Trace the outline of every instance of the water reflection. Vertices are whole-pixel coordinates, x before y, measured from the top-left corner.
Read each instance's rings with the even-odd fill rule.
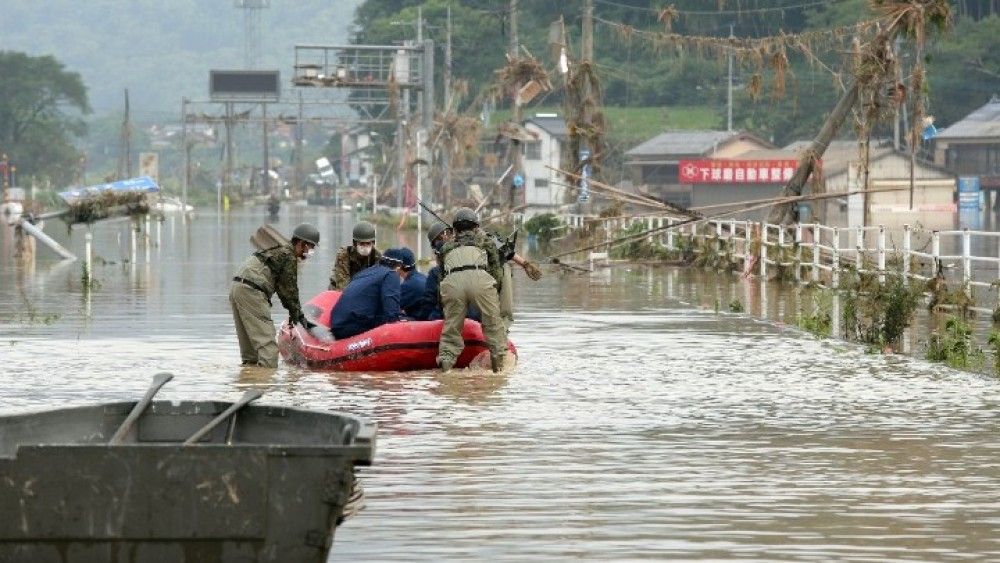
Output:
[[[332,560],[428,561],[457,560],[639,559],[886,560],[998,559],[1000,449],[995,438],[1000,395],[995,379],[956,371],[903,356],[869,355],[859,346],[809,337],[793,326],[811,302],[807,292],[723,274],[672,268],[622,267],[586,274],[549,272],[538,284],[515,272],[516,323],[511,334],[521,354],[515,371],[497,376],[463,371],[378,374],[321,373],[283,365],[276,370],[241,369],[226,295],[231,272],[250,250],[248,238],[265,216],[249,210],[225,216],[163,222],[148,261],[141,251],[134,271],[123,262],[122,225],[94,226],[95,252],[114,263],[94,266],[101,286],[88,294],[82,288],[78,266],[61,266],[41,252],[33,271],[0,260],[0,396],[4,413],[97,401],[136,400],[156,372],[173,371],[177,378],[160,392],[164,399],[236,399],[247,386],[267,389],[263,402],[353,412],[380,422],[376,464],[362,472],[370,508],[338,531]],[[348,240],[353,216],[289,206],[277,225],[285,232],[304,219],[320,227],[323,245],[302,271],[301,291],[307,297],[325,288],[335,247]],[[76,253],[82,246],[82,233],[51,232]],[[54,323],[31,322],[24,313],[28,303],[40,314],[59,314]],[[398,244],[391,229],[381,228],[383,245]],[[747,313],[726,312],[738,300]],[[274,320],[281,323],[285,312],[275,307]]]

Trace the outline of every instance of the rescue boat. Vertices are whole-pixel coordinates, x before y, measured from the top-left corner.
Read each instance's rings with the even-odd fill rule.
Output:
[[[384,325],[350,338],[330,341],[319,338],[299,325],[291,325],[287,322],[280,328],[277,338],[280,354],[289,363],[315,369],[337,371],[406,371],[435,369],[439,341],[443,325],[443,320],[429,321],[403,321]],[[455,368],[467,368],[477,356],[485,353],[485,366],[489,365],[487,347],[480,323],[466,318],[463,329],[465,348],[456,363]],[[330,313],[342,293],[338,291],[326,291],[316,296],[303,307],[306,316],[329,330]],[[508,351],[516,356],[516,347],[508,341]]]

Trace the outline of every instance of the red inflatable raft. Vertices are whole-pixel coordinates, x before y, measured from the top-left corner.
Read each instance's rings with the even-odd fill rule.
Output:
[[[298,325],[292,326],[286,322],[280,329],[277,338],[280,354],[290,363],[317,369],[341,371],[402,371],[435,369],[439,340],[444,321],[409,321],[387,324],[350,338],[327,342],[317,338]],[[476,356],[488,350],[479,322],[466,319],[463,330],[465,348],[454,367],[466,368]],[[340,296],[340,291],[326,291],[316,296],[303,307],[306,315],[328,328],[330,313]],[[517,354],[514,345],[508,341],[508,351]]]

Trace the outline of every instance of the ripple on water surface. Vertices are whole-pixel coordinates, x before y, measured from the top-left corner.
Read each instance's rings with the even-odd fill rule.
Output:
[[[512,335],[522,354],[515,372],[497,376],[479,373],[325,374],[283,366],[276,373],[239,369],[226,296],[228,276],[246,252],[244,241],[258,219],[236,216],[224,223],[211,218],[193,222],[188,231],[165,232],[179,243],[154,253],[149,267],[102,269],[102,289],[91,298],[89,318],[74,267],[59,271],[41,262],[31,276],[0,263],[0,367],[4,413],[99,400],[135,399],[155,371],[172,370],[178,377],[161,392],[164,398],[236,398],[242,386],[263,386],[269,402],[358,413],[380,422],[376,465],[362,471],[369,498],[367,511],[338,530],[332,560],[565,559],[954,560],[1000,558],[1000,449],[997,445],[997,383],[907,358],[866,355],[854,346],[812,339],[785,327],[687,305],[707,281],[682,270],[618,269],[582,277],[550,274],[537,285],[517,277],[518,319]],[[335,215],[312,218],[297,209],[284,227],[306,218],[322,226],[324,241],[345,237],[351,218]],[[303,270],[303,294],[323,289],[333,245]],[[42,313],[59,312],[51,325],[25,319],[26,302]],[[99,252],[114,253],[107,235]]]

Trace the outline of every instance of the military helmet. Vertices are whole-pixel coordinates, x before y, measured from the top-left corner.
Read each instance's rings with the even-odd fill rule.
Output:
[[[427,237],[428,235],[428,240],[432,243],[445,231],[450,228],[442,222],[437,222],[432,224],[428,230]]]
[[[314,246],[318,246],[320,238],[320,233],[316,227],[307,223],[302,223],[295,227],[292,234],[292,241],[301,240],[313,244]]]
[[[375,225],[367,221],[361,221],[354,226],[352,233],[352,240],[359,242],[374,242],[376,239],[376,229]]]
[[[469,207],[461,207],[455,212],[453,223],[456,229],[461,230],[472,228],[479,225],[479,218],[477,213]]]

